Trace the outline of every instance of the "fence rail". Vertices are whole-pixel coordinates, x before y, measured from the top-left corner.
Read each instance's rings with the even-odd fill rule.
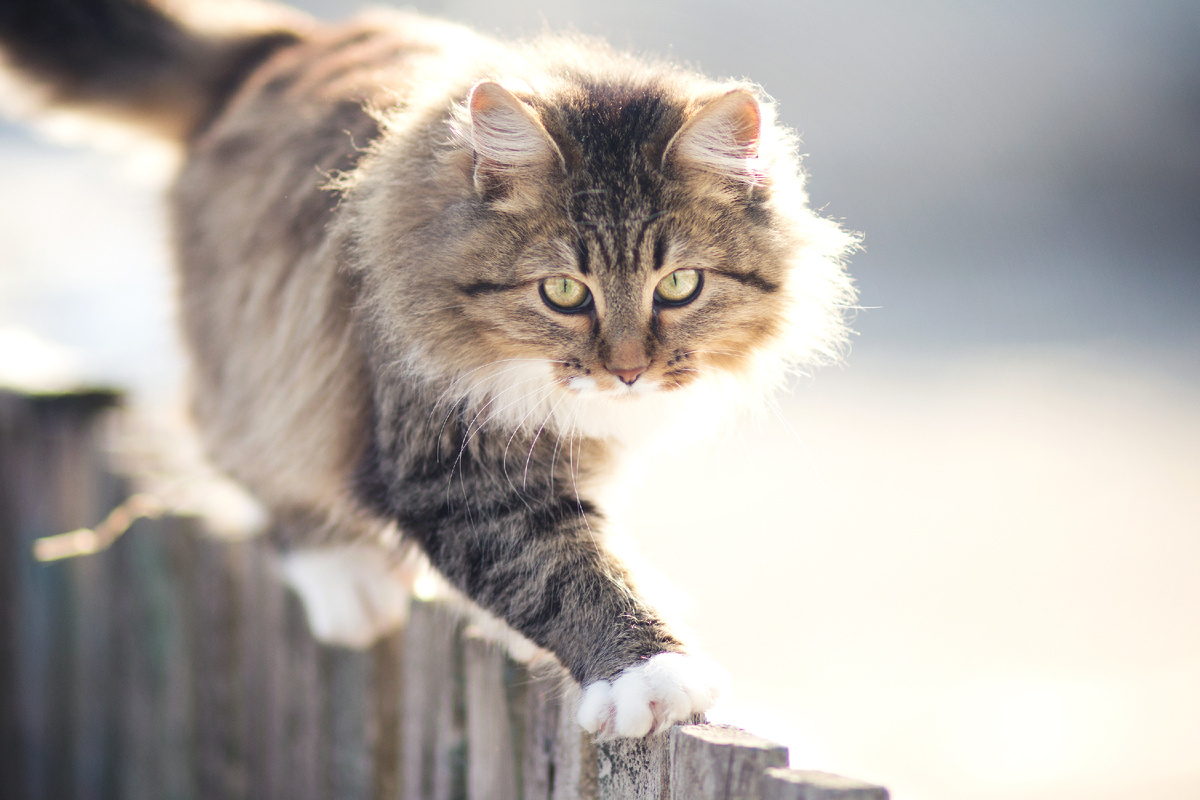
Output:
[[[97,555],[40,565],[29,556],[35,539],[95,523],[128,494],[123,480],[109,471],[101,444],[101,419],[118,398],[105,392],[36,397],[0,392],[0,800],[92,799],[407,800],[655,800],[885,800],[886,789],[834,776],[787,769],[787,749],[733,727],[701,724],[675,726],[667,736],[595,745],[580,731],[563,696],[564,679],[558,669],[529,669],[477,635],[446,604],[415,602],[404,630],[363,651],[323,647],[310,638],[299,602],[276,581],[271,553],[258,540],[224,541],[205,536],[195,518],[175,517],[138,521],[112,548]]]

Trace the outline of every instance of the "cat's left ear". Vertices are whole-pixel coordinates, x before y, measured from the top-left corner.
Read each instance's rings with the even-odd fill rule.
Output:
[[[510,187],[513,183],[564,163],[561,153],[532,108],[498,83],[484,80],[472,89],[467,103],[471,124],[471,143],[474,150],[474,180],[477,191],[485,196]]]
[[[761,178],[758,161],[762,122],[762,113],[758,100],[750,90],[738,88],[710,101],[685,123],[669,142],[663,154],[663,165],[673,164],[697,169],[749,185],[757,184]]]

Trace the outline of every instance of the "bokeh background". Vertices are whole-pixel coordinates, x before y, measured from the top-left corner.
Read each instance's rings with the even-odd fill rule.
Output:
[[[793,766],[833,770],[886,784],[898,800],[1104,800],[1133,797],[1200,797],[1200,7],[1189,0],[1015,0],[1007,3],[768,0],[492,2],[427,0],[416,7],[508,37],[564,28],[605,36],[618,45],[684,60],[716,76],[752,78],[780,102],[781,119],[802,133],[813,203],[866,238],[851,267],[862,293],[853,348],[845,364],[802,379],[767,413],[697,451],[665,447],[647,457],[654,484],[632,481],[627,517],[645,556],[691,599],[691,620],[701,641],[733,674],[733,692],[717,715],[789,744]],[[183,372],[174,344],[166,236],[158,203],[163,183],[139,162],[61,147],[12,124],[0,126],[0,374],[41,371],[130,386],[147,407],[170,400]],[[354,3],[303,3],[324,17],[344,16]]]

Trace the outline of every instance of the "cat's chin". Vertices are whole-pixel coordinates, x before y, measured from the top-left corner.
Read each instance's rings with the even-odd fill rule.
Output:
[[[765,395],[769,395],[779,367],[778,362],[765,360],[753,374],[737,376],[714,370],[679,388],[651,379],[639,380],[632,385],[606,386],[590,376],[558,377],[550,360],[518,359],[481,367],[470,372],[470,391],[447,393],[448,397],[467,400],[476,423],[512,432],[523,429],[536,435],[579,436],[609,440],[628,445],[645,445],[663,437],[704,438],[741,409],[758,407]]]
[[[673,385],[669,386],[653,379],[643,379],[637,381],[632,385],[616,382],[614,386],[608,387],[603,387],[593,378],[585,376],[578,376],[567,379],[564,384],[567,391],[580,396],[591,397],[601,397],[621,401],[675,390],[679,388]]]
[[[622,387],[618,390],[574,391],[570,389],[564,390],[554,409],[553,417],[556,429],[562,434],[614,440],[627,445],[645,444],[665,436],[678,436],[684,433],[708,430],[715,419],[727,417],[736,404],[730,403],[704,381],[694,381],[690,386],[669,390],[648,382],[643,386]]]
[[[743,410],[757,407],[770,390],[767,384],[716,372],[681,386],[653,381],[638,381],[633,386],[590,390],[564,389],[556,399],[552,416],[554,427],[559,433],[611,440],[629,446],[642,446],[668,438],[676,440],[704,439],[720,430],[722,425]]]

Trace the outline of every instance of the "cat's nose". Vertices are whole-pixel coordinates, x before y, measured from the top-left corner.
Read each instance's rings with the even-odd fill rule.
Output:
[[[627,385],[632,386],[649,365],[644,363],[643,365],[625,368],[606,365],[606,369]]]
[[[607,370],[628,386],[632,386],[649,367],[649,356],[644,342],[637,335],[614,335],[611,340],[611,345],[603,363]]]

